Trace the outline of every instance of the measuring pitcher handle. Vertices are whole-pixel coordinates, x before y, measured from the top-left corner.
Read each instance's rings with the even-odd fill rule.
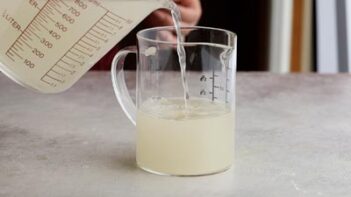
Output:
[[[136,109],[136,105],[133,101],[130,95],[127,87],[126,84],[124,72],[124,65],[125,59],[127,55],[132,53],[137,54],[137,48],[134,46],[129,47],[125,48],[117,53],[113,60],[111,70],[112,82],[114,90],[116,97],[124,112],[134,125],[136,125],[136,115],[137,111]]]

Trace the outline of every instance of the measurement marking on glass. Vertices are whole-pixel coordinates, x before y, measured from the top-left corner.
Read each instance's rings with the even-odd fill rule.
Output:
[[[213,67],[212,74],[212,101],[216,100],[215,99],[215,71]]]

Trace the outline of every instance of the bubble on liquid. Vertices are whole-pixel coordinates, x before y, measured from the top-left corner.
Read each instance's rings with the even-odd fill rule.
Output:
[[[176,120],[185,120],[203,118],[211,117],[224,114],[230,112],[230,107],[226,104],[213,102],[209,100],[205,99],[193,98],[189,99],[186,105],[185,104],[183,98],[170,98],[154,97],[142,103],[141,111],[148,114],[159,117],[160,118]]]

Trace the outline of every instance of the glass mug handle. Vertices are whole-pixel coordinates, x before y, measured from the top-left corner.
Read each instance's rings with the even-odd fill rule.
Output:
[[[115,94],[117,99],[123,110],[127,116],[134,125],[136,125],[136,105],[133,101],[130,95],[126,84],[124,72],[124,65],[125,59],[128,55],[132,53],[137,54],[137,49],[135,46],[131,46],[123,49],[118,52],[114,58],[112,64],[111,71],[112,83]]]

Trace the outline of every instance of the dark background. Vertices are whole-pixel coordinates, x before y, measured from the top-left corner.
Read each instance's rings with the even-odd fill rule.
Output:
[[[235,32],[238,37],[238,70],[250,71],[265,70],[267,69],[268,53],[269,21],[270,5],[268,0],[255,0],[233,1],[229,3],[235,6],[230,6],[228,1],[218,0],[217,1],[211,0],[202,0],[203,15],[199,25],[226,29]]]

